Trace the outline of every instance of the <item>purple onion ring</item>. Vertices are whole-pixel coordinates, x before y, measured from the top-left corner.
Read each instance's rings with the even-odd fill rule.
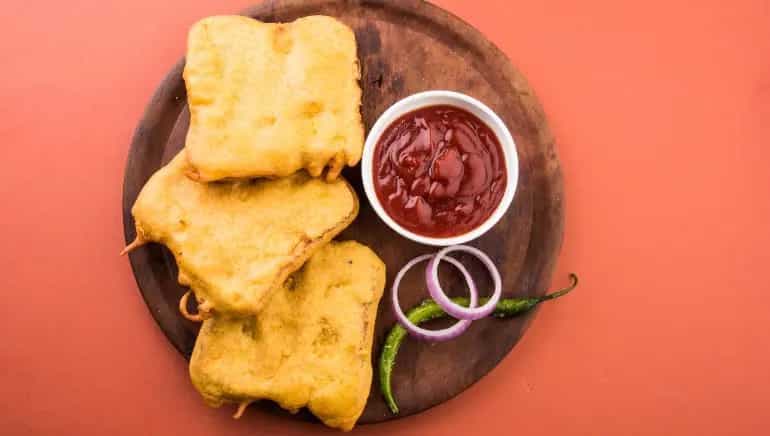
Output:
[[[426,268],[426,280],[429,292],[432,298],[446,313],[455,318],[468,321],[477,320],[485,317],[493,312],[501,296],[501,280],[499,272],[490,258],[485,254],[479,250],[473,247],[462,245],[457,245],[444,248],[437,253],[428,264]],[[461,251],[469,253],[480,260],[488,270],[492,278],[494,286],[494,290],[488,301],[483,305],[475,308],[475,304],[467,308],[454,303],[451,300],[442,289],[438,279],[438,266],[441,261],[450,259],[447,254],[455,251]]]
[[[422,261],[432,258],[435,255],[427,254],[415,258],[411,260],[399,271],[394,280],[392,288],[392,305],[398,322],[414,337],[431,341],[442,341],[451,339],[456,337],[465,331],[470,326],[471,321],[465,320],[461,320],[447,328],[439,330],[430,330],[422,328],[412,323],[403,312],[398,301],[398,290],[400,283],[407,271],[416,264]],[[478,296],[475,284],[470,274],[467,270],[460,262],[453,258],[447,256],[444,259],[456,267],[463,275],[468,285],[470,297],[470,307],[475,307],[478,301]]]

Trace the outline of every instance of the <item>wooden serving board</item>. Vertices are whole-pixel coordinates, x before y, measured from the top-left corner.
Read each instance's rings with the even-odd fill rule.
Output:
[[[544,294],[549,286],[550,278],[561,244],[563,229],[562,177],[551,134],[541,108],[523,76],[511,64],[504,54],[474,28],[442,9],[419,0],[360,1],[309,0],[273,0],[254,7],[243,13],[265,22],[288,22],[303,16],[317,14],[335,16],[355,30],[362,69],[363,118],[367,131],[388,106],[411,93],[438,88],[464,92],[488,104],[506,122],[517,143],[520,163],[520,177],[514,203],[503,219],[486,235],[472,243],[489,254],[500,268],[505,296]],[[375,375],[368,403],[359,423],[379,422],[417,413],[450,399],[484,376],[511,350],[526,329],[532,314],[509,320],[486,319],[475,322],[465,334],[451,341],[433,344],[407,339],[399,354],[393,378],[393,389],[402,413],[392,416],[381,397],[376,375],[376,360],[385,336],[394,323],[389,297],[393,276],[410,258],[435,250],[404,239],[383,224],[368,205],[361,184],[360,167],[354,167],[342,173],[357,190],[362,203],[359,217],[338,239],[354,239],[370,246],[387,264],[388,284],[377,317],[373,355]],[[123,213],[126,242],[133,240],[135,234],[130,209],[146,180],[182,148],[189,121],[182,71],[184,59],[175,66],[159,86],[136,131],[130,149],[124,184]],[[139,287],[150,311],[170,341],[187,359],[192,353],[198,326],[180,317],[176,306],[184,290],[176,281],[177,269],[172,255],[163,247],[152,243],[131,253],[130,260]],[[406,277],[400,291],[405,309],[427,296],[420,267]],[[450,293],[463,293],[463,285],[449,270],[441,278]],[[480,266],[466,259],[482,290],[490,288],[488,279]],[[279,410],[267,402],[261,402],[263,409]],[[442,326],[440,321],[428,327]]]

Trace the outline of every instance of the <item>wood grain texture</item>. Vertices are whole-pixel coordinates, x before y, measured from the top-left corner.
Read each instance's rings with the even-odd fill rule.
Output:
[[[541,107],[523,76],[510,63],[506,56],[471,26],[438,7],[419,0],[368,1],[364,0],[275,0],[258,5],[243,13],[264,21],[291,21],[304,15],[321,14],[335,16],[355,30],[362,69],[363,119],[367,131],[387,106],[412,93],[433,89],[447,89],[466,93],[486,103],[506,122],[517,143],[520,163],[520,179],[512,207],[492,230],[471,244],[485,250],[501,269],[505,296],[540,295],[547,291],[563,235],[563,194],[561,173],[552,137]],[[381,398],[376,378],[361,423],[371,423],[415,414],[451,398],[485,375],[512,349],[532,319],[533,314],[511,320],[486,319],[475,322],[465,334],[452,341],[433,345],[408,339],[401,350],[393,378],[394,391],[402,412],[392,416]],[[130,209],[147,178],[182,148],[190,119],[182,77],[183,59],[172,69],[156,91],[133,137],[125,174],[123,204],[124,230],[127,243],[135,237]],[[139,288],[152,314],[172,344],[189,359],[198,328],[177,313],[177,302],[185,290],[176,283],[176,265],[168,250],[153,243],[131,253],[130,260]],[[410,258],[433,250],[402,238],[385,226],[365,201],[359,167],[343,172],[362,198],[360,216],[338,239],[355,239],[373,248],[388,266],[388,287],[399,268]],[[403,280],[401,291],[403,306],[415,304],[427,295],[419,267]],[[375,361],[384,337],[394,322],[387,291],[378,312],[375,334]],[[450,271],[442,271],[442,282],[451,294],[462,293],[462,285]],[[483,290],[490,284],[481,266],[465,258]],[[263,408],[277,411],[277,407],[264,403]],[[297,416],[308,418],[307,412]]]

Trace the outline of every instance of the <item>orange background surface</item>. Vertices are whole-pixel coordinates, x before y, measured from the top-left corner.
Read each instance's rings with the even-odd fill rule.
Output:
[[[483,1],[445,0],[437,2],[477,27],[504,50],[529,79],[542,102],[557,139],[566,185],[566,234],[554,285],[565,284],[568,271],[580,272],[583,285],[569,297],[544,307],[519,345],[493,372],[460,396],[425,413],[391,423],[357,428],[356,435],[476,433],[538,435],[767,434],[769,425],[770,371],[770,278],[767,274],[770,244],[770,2],[766,1]],[[241,11],[249,1],[22,1],[5,1],[0,16],[0,248],[0,434],[7,435],[77,434],[294,435],[326,431],[320,426],[252,412],[236,423],[228,409],[208,409],[189,384],[186,365],[155,324],[138,293],[127,259],[116,256],[123,243],[120,205],[123,172],[132,131],[158,82],[183,53],[187,27],[200,16]]]

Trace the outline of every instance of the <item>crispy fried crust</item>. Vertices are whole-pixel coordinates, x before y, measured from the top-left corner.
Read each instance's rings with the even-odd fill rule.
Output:
[[[184,75],[191,117],[186,146],[191,166],[188,176],[200,181],[262,177],[284,177],[304,168],[316,178],[328,167],[327,177],[334,180],[345,165],[354,166],[361,158],[364,136],[360,112],[361,92],[358,82],[360,75],[354,34],[350,28],[333,18],[324,16],[303,17],[291,23],[263,23],[244,16],[216,16],[203,19],[193,25],[189,33]]]
[[[217,407],[225,403],[240,404],[235,416],[240,416],[248,404],[258,399],[271,399],[292,413],[306,406],[327,425],[344,430],[351,430],[363,410],[368,396],[372,378],[371,353],[377,307],[385,284],[385,265],[370,249],[356,242],[348,241],[324,246],[272,296],[262,312],[256,317],[235,318],[218,315],[203,322],[191,359],[189,368],[192,383],[209,405]]]
[[[137,240],[158,242],[167,246],[175,256],[180,271],[179,282],[192,289],[206,311],[229,312],[245,315],[258,313],[271,293],[275,290],[316,251],[349,225],[358,213],[358,199],[351,186],[343,178],[329,184],[300,172],[283,179],[230,183],[198,183],[186,177],[187,166],[183,151],[166,166],[154,174],[142,190],[132,210],[137,230]]]

